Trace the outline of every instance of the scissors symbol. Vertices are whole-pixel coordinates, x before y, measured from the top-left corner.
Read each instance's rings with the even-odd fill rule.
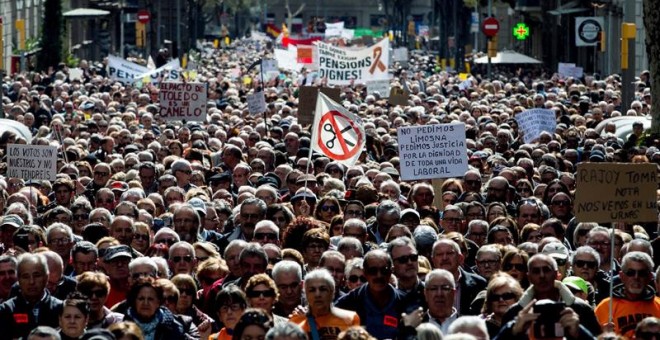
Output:
[[[326,147],[330,148],[331,150],[334,146],[336,138],[337,140],[337,135],[333,128],[331,124],[324,124],[323,130],[332,133],[333,137],[325,143]],[[352,125],[347,125],[344,129],[340,131],[340,135],[352,129]],[[352,142],[348,140],[344,139],[345,143],[352,147],[356,145]]]

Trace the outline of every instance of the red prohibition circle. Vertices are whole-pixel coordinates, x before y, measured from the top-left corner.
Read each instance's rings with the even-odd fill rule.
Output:
[[[356,125],[355,122],[345,115],[338,111],[332,111],[325,113],[321,118],[320,123],[317,129],[317,143],[322,151],[331,158],[338,160],[346,160],[355,156],[361,149],[362,141],[363,137],[359,129]],[[341,132],[341,130],[335,119],[336,115],[347,121],[355,132],[357,136],[356,145],[351,149],[348,148]],[[335,133],[336,141],[340,146],[344,152],[343,154],[337,154],[327,147],[321,137],[323,131],[323,127],[326,122],[332,127]]]

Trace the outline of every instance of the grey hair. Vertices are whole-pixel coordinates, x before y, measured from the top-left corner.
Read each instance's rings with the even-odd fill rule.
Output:
[[[348,277],[353,269],[358,269],[363,270],[363,258],[354,258],[348,261],[347,261],[345,269],[345,275]]]
[[[17,261],[16,257],[7,255],[0,255],[0,264],[5,263],[10,263],[13,268],[16,269],[18,265],[18,261]]]
[[[624,255],[621,264],[621,268],[623,272],[627,269],[630,262],[640,262],[644,263],[649,271],[653,270],[654,266],[653,260],[649,254],[642,252],[638,251],[634,251]]]
[[[225,249],[223,256],[224,257],[226,258],[229,251],[234,248],[239,247],[243,249],[249,244],[244,240],[239,239],[235,239],[230,242]]]
[[[482,254],[493,254],[498,257],[497,258],[501,259],[502,257],[501,253],[497,247],[498,246],[492,245],[485,245],[481,247],[480,247],[476,254],[476,258],[477,258]]]
[[[417,337],[420,340],[443,340],[443,334],[441,330],[436,326],[428,322],[422,323],[416,327]]]
[[[455,320],[450,325],[448,329],[448,333],[451,334],[464,333],[473,334],[473,332],[477,330],[481,333],[487,336],[489,334],[486,325],[485,320],[478,316],[461,316]]]
[[[364,249],[361,242],[357,239],[353,237],[342,237],[339,241],[337,245],[337,250],[340,252],[344,251],[355,250],[359,252],[363,257],[364,253]]]
[[[35,263],[41,267],[47,276],[49,272],[47,261],[44,255],[41,254],[25,253],[18,256],[17,261],[18,276],[20,276],[20,269],[22,264],[29,262]]]
[[[401,214],[401,209],[399,205],[395,202],[391,200],[385,200],[380,203],[376,209],[376,216],[379,216],[383,214],[397,214],[399,217]]]
[[[466,235],[468,235],[472,233],[472,229],[476,226],[482,226],[486,228],[487,231],[488,227],[488,222],[483,220],[477,219],[470,221],[468,224]]]
[[[143,189],[139,188],[130,188],[122,194],[120,200],[124,201],[130,197],[133,196],[137,197],[140,199],[146,198],[146,194]]]
[[[434,258],[436,251],[436,249],[438,245],[445,244],[451,246],[458,255],[462,254],[460,247],[456,242],[450,239],[446,239],[445,238],[437,240],[433,245],[432,250],[432,255]]]
[[[267,207],[266,203],[262,200],[258,198],[254,197],[249,197],[244,200],[241,205],[241,210],[243,206],[251,205],[256,206],[260,209],[262,214],[265,214]]]
[[[188,242],[186,241],[179,241],[171,245],[169,248],[169,256],[172,257],[175,250],[180,249],[180,248],[188,250],[193,257],[195,253],[193,246]]]
[[[573,255],[573,262],[576,256],[582,254],[587,254],[593,256],[597,263],[597,267],[600,267],[601,262],[600,255],[596,250],[589,246],[581,246],[576,249]]]
[[[355,218],[353,218],[346,220],[344,223],[344,228],[348,226],[354,226],[361,227],[366,234],[367,230],[367,224],[363,220]]]
[[[113,215],[108,209],[104,208],[96,208],[92,210],[91,210],[89,214],[89,216],[91,216],[97,213],[99,213],[108,220],[108,222],[110,225],[113,221],[114,217]]]
[[[416,246],[414,241],[410,238],[406,236],[401,236],[389,242],[387,246],[387,253],[391,256],[392,256],[392,252],[395,247],[399,247],[410,246],[414,249],[416,249]]]
[[[129,272],[132,273],[134,268],[137,266],[144,265],[149,266],[152,270],[152,275],[157,278],[158,271],[158,267],[156,263],[153,258],[149,257],[145,257],[143,256],[144,257],[139,257],[134,259],[130,261],[129,266]]]
[[[158,238],[158,236],[165,234],[173,236],[176,240],[178,243],[180,240],[180,238],[178,234],[172,229],[168,227],[163,227],[156,232],[154,236],[154,240]]]
[[[448,270],[442,269],[434,269],[427,274],[425,278],[425,282],[427,283],[429,282],[433,279],[437,277],[439,278],[443,278],[448,282],[449,282],[453,289],[456,289],[456,285],[454,275],[450,272]]]
[[[306,340],[308,339],[307,335],[299,325],[288,322],[284,322],[282,323],[276,323],[267,333],[265,337],[266,340],[274,340],[280,338],[284,338],[296,340]]]
[[[49,236],[53,231],[57,230],[61,230],[65,232],[69,238],[70,242],[74,242],[74,237],[72,229],[67,225],[63,223],[57,222],[55,222],[50,225],[46,230],[45,234],[48,241]]]
[[[527,264],[527,268],[530,268],[531,266],[532,261],[537,260],[535,259],[540,259],[548,263],[555,272],[558,271],[558,266],[556,260],[552,257],[548,255],[539,253],[534,255],[530,257]]]
[[[256,223],[254,230],[254,234],[256,234],[258,230],[264,228],[269,227],[275,231],[277,235],[277,236],[279,240],[280,231],[279,227],[273,222],[270,220],[263,220]]]
[[[302,270],[301,266],[297,263],[293,261],[289,260],[284,260],[277,263],[272,269],[272,277],[275,281],[280,273],[287,272],[294,272],[299,280],[302,280]]]
[[[307,287],[308,282],[312,280],[321,280],[323,281],[332,288],[329,290],[334,292],[335,288],[335,283],[333,278],[331,274],[327,269],[323,268],[319,268],[313,270],[305,275],[304,282]]]
[[[158,269],[158,276],[168,278],[172,276],[171,273],[168,262],[165,258],[159,256],[157,257],[153,257],[151,258],[152,260],[156,265]],[[160,269],[163,269],[164,272],[160,272]]]

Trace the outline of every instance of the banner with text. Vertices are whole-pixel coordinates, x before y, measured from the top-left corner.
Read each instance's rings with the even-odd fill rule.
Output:
[[[462,177],[468,169],[465,126],[462,122],[451,124],[439,124],[420,126],[410,126],[398,128],[398,139],[401,175],[401,179],[408,180],[435,179],[439,178]]]
[[[108,77],[113,80],[119,81],[125,84],[131,84],[140,81],[145,82],[145,77],[148,82],[156,84],[163,78],[171,80],[180,80],[180,69],[181,67],[179,59],[175,59],[155,70],[151,70],[145,66],[140,65],[115,56],[109,55],[108,58]]]
[[[159,87],[160,117],[166,120],[206,121],[207,109],[206,111],[207,99],[207,91],[206,84],[202,83],[161,82]]]
[[[14,178],[21,178],[25,180],[42,180],[55,181],[57,172],[57,149],[55,146],[35,145],[9,144],[7,147],[7,177]]]
[[[517,114],[515,118],[519,125],[519,130],[523,132],[524,142],[526,143],[530,143],[539,137],[543,131],[547,132],[554,133],[556,129],[556,120],[555,111],[548,109],[530,109]]]
[[[267,108],[264,92],[260,91],[261,92],[256,92],[252,94],[248,94],[247,97],[248,110],[251,115],[257,115],[266,112]]]
[[[332,86],[339,85],[349,85],[352,81],[365,83],[368,81],[389,79],[388,69],[389,55],[389,40],[385,39],[370,47],[358,50],[351,50],[344,48],[340,48],[320,42],[315,43],[318,48],[318,61],[320,77],[327,79],[328,85]]]
[[[591,163],[582,163],[578,165],[576,176],[576,197],[574,207],[575,214],[578,222],[596,222],[600,223],[613,222],[625,222],[630,223],[657,222],[657,198],[656,194],[657,182],[657,169],[655,164]]]

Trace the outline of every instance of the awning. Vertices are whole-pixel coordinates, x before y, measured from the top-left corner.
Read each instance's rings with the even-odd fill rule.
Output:
[[[517,52],[511,51],[503,51],[498,53],[495,58],[491,58],[491,63],[494,64],[541,64],[542,62],[538,60],[523,54]],[[488,64],[488,57],[484,56],[474,60],[475,64]]]
[[[90,18],[101,17],[109,15],[110,13],[109,11],[97,9],[87,8],[78,8],[73,10],[65,12],[62,16],[68,19],[85,18]]]

